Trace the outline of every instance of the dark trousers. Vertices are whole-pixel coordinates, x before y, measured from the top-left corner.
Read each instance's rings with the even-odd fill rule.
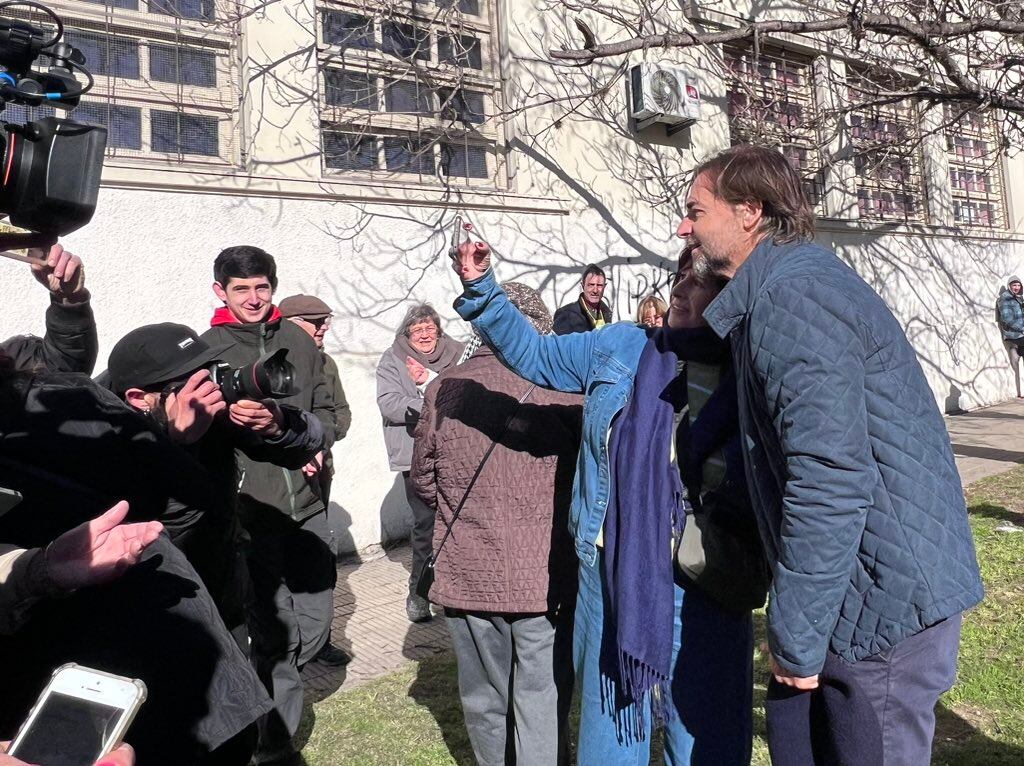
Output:
[[[413,521],[410,538],[412,553],[412,566],[409,583],[409,592],[413,593],[417,581],[421,572],[432,552],[435,517],[435,513],[416,495],[410,479],[410,471],[404,471],[403,476],[406,496],[412,511]]]
[[[934,709],[939,697],[954,684],[962,615],[956,615],[904,640],[884,652],[851,664],[830,653],[821,674],[821,687],[813,692],[798,692],[771,680],[766,707],[769,749],[774,766],[878,764],[882,766],[929,766],[935,723]]]
[[[321,512],[299,524],[278,512],[279,518],[269,525],[249,530],[252,540],[249,555],[249,566],[254,588],[254,598],[250,613],[253,661],[260,677],[273,698],[274,709],[260,720],[258,754],[265,757],[288,749],[299,725],[303,704],[303,686],[299,673],[301,667],[313,659],[327,641],[333,615],[333,593],[336,577],[335,559],[328,546],[329,533],[325,512]]]
[[[568,717],[572,694],[573,676],[571,651],[572,611],[570,606],[563,615],[509,615],[451,610],[445,612],[458,665],[459,689],[467,731],[478,766],[556,766],[568,763]]]

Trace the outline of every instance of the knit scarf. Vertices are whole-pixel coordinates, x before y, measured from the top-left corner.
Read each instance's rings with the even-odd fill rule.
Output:
[[[396,337],[391,350],[400,359],[404,361],[407,357],[411,357],[425,367],[436,372],[441,372],[457,362],[463,350],[463,344],[442,333],[438,338],[437,344],[431,353],[425,354],[414,348],[404,334],[399,333]]]
[[[611,310],[605,305],[603,301],[599,303],[597,312],[592,311],[584,296],[581,292],[579,299],[579,303],[582,312],[588,321],[592,328],[597,328],[599,319],[603,321],[602,325],[611,323]]]
[[[670,462],[675,405],[680,393],[676,389],[678,356],[668,348],[664,333],[658,331],[649,338],[640,358],[632,395],[612,429],[608,453],[613,477],[604,526],[604,571],[609,603],[606,620],[614,621],[615,641],[601,655],[602,676],[616,681],[622,693],[615,703],[616,716],[625,715],[623,723],[639,738],[645,734],[644,699],[649,698],[654,719],[664,721],[669,707],[674,615],[674,582],[672,552],[673,531],[680,531],[684,518],[685,491],[677,468]]]

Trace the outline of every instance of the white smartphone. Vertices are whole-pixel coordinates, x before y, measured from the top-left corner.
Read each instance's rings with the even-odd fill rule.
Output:
[[[121,741],[147,694],[145,684],[140,680],[121,677],[70,663],[57,668],[15,738],[8,754],[28,763],[44,766],[91,766]]]

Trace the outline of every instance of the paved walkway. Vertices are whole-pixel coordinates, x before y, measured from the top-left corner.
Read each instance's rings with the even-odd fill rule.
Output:
[[[307,689],[314,701],[340,690],[347,690],[398,669],[403,663],[443,651],[448,645],[448,634],[442,617],[436,617],[429,624],[411,625],[405,617],[405,601],[411,552],[407,545],[362,561],[339,566],[335,603],[334,635],[337,643],[355,655],[348,667],[332,671],[312,663],[304,673]],[[965,484],[1005,471],[1024,461],[1024,400],[1015,400],[964,415],[946,417],[959,471]]]

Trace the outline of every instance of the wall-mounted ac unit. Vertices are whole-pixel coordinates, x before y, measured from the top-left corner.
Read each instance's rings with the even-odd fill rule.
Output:
[[[641,63],[633,66],[630,71],[631,114],[640,130],[656,122],[664,123],[671,132],[693,124],[699,120],[701,99],[698,89],[688,81],[687,73],[682,68],[648,63]]]

